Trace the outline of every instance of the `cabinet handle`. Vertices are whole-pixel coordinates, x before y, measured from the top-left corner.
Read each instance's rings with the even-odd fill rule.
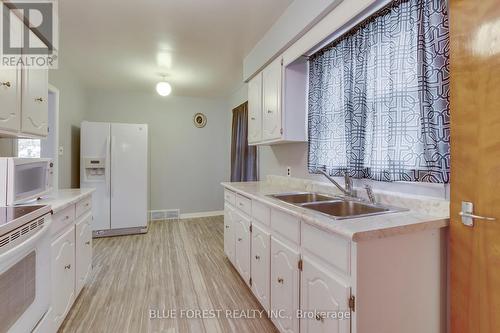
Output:
[[[283,284],[284,283],[284,279],[279,277],[278,276],[277,282]]]
[[[242,238],[238,238],[238,241],[241,242],[242,240]]]
[[[45,100],[41,97],[39,97],[34,99],[36,100],[34,101],[38,102],[42,102]]]
[[[228,228],[231,226],[227,225],[225,227],[226,229],[230,229]]]
[[[8,81],[4,81],[6,82],[1,82],[1,85],[6,87],[9,88],[11,87],[11,83]]]
[[[255,120],[256,118],[255,117],[251,117],[251,120]]]
[[[316,314],[315,319],[318,321],[324,322],[324,317],[322,315],[318,314]]]
[[[65,216],[65,220],[69,220],[69,216],[67,216],[69,215]]]
[[[258,255],[256,255],[255,258],[256,260],[260,260],[260,256]]]
[[[87,245],[90,245],[90,241],[88,241],[84,243]]]
[[[69,269],[67,270],[71,269],[71,264],[67,264],[69,265],[64,266],[64,269]]]

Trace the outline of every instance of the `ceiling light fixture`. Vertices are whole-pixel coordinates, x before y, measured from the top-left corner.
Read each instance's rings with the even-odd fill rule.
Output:
[[[166,81],[164,75],[163,77],[163,81],[158,82],[156,86],[156,90],[159,95],[162,96],[167,96],[171,94],[172,88],[170,84]]]

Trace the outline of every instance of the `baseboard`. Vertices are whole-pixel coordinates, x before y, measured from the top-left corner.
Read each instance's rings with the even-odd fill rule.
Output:
[[[219,216],[224,215],[224,211],[206,211],[208,212],[189,213],[180,214],[180,219],[200,218],[205,217]]]

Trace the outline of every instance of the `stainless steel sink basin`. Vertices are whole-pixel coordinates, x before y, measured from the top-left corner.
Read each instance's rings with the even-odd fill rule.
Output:
[[[367,204],[355,201],[344,201],[325,202],[317,203],[311,203],[302,205],[302,207],[314,210],[334,217],[339,219],[344,218],[348,218],[372,215],[376,215],[382,213],[386,213],[391,212],[391,209],[386,207]]]
[[[302,204],[307,203],[327,201],[335,200],[337,198],[324,195],[317,193],[312,193],[306,192],[304,193],[291,193],[271,195],[271,197],[293,204]]]
[[[329,196],[317,193],[307,192],[298,192],[296,193],[288,193],[269,195],[269,196],[299,207],[301,207],[321,213],[337,220],[378,215],[381,214],[401,212],[407,210],[399,208],[369,203],[361,201],[355,198]]]

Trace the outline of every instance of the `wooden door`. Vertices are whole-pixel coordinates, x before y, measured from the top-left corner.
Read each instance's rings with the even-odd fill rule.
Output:
[[[281,58],[277,58],[263,70],[263,111],[262,115],[263,129],[263,140],[269,140],[281,138],[282,121],[281,116],[281,101],[282,69]]]
[[[250,220],[242,214],[235,211],[233,223],[234,227],[235,245],[235,261],[234,263],[236,268],[245,282],[249,285],[250,273],[250,247],[251,241],[250,230]]]
[[[467,0],[450,0],[451,76],[451,133],[452,139],[451,190],[450,265],[451,332],[478,333],[493,333],[500,332],[500,156],[500,4],[498,0],[471,1]],[[473,227],[463,225],[459,216],[462,200],[474,203],[474,214],[495,217],[497,221],[486,221],[475,218]]]
[[[350,296],[350,288],[346,283],[339,279],[323,265],[307,257],[303,257],[303,269],[301,277],[300,297],[301,301],[300,309],[307,312],[309,314],[300,320],[300,333],[350,333],[350,319],[343,319],[339,320],[328,314],[333,312],[344,313],[349,310],[348,300]]]
[[[297,311],[299,308],[299,272],[298,267],[299,253],[273,237],[271,237],[271,310],[275,315],[272,319],[275,324],[281,332],[289,332],[287,333],[299,332],[299,321],[297,315]]]
[[[248,143],[254,143],[259,142],[262,138],[262,73],[260,73],[250,80],[248,84]]]
[[[234,232],[233,213],[234,215],[233,208],[227,203],[225,203],[224,212],[224,251],[229,260],[234,264],[234,257],[235,245]]]
[[[251,288],[254,294],[265,310],[269,310],[270,304],[270,234],[257,226],[254,222],[253,222],[251,250],[251,268],[252,286]]]

